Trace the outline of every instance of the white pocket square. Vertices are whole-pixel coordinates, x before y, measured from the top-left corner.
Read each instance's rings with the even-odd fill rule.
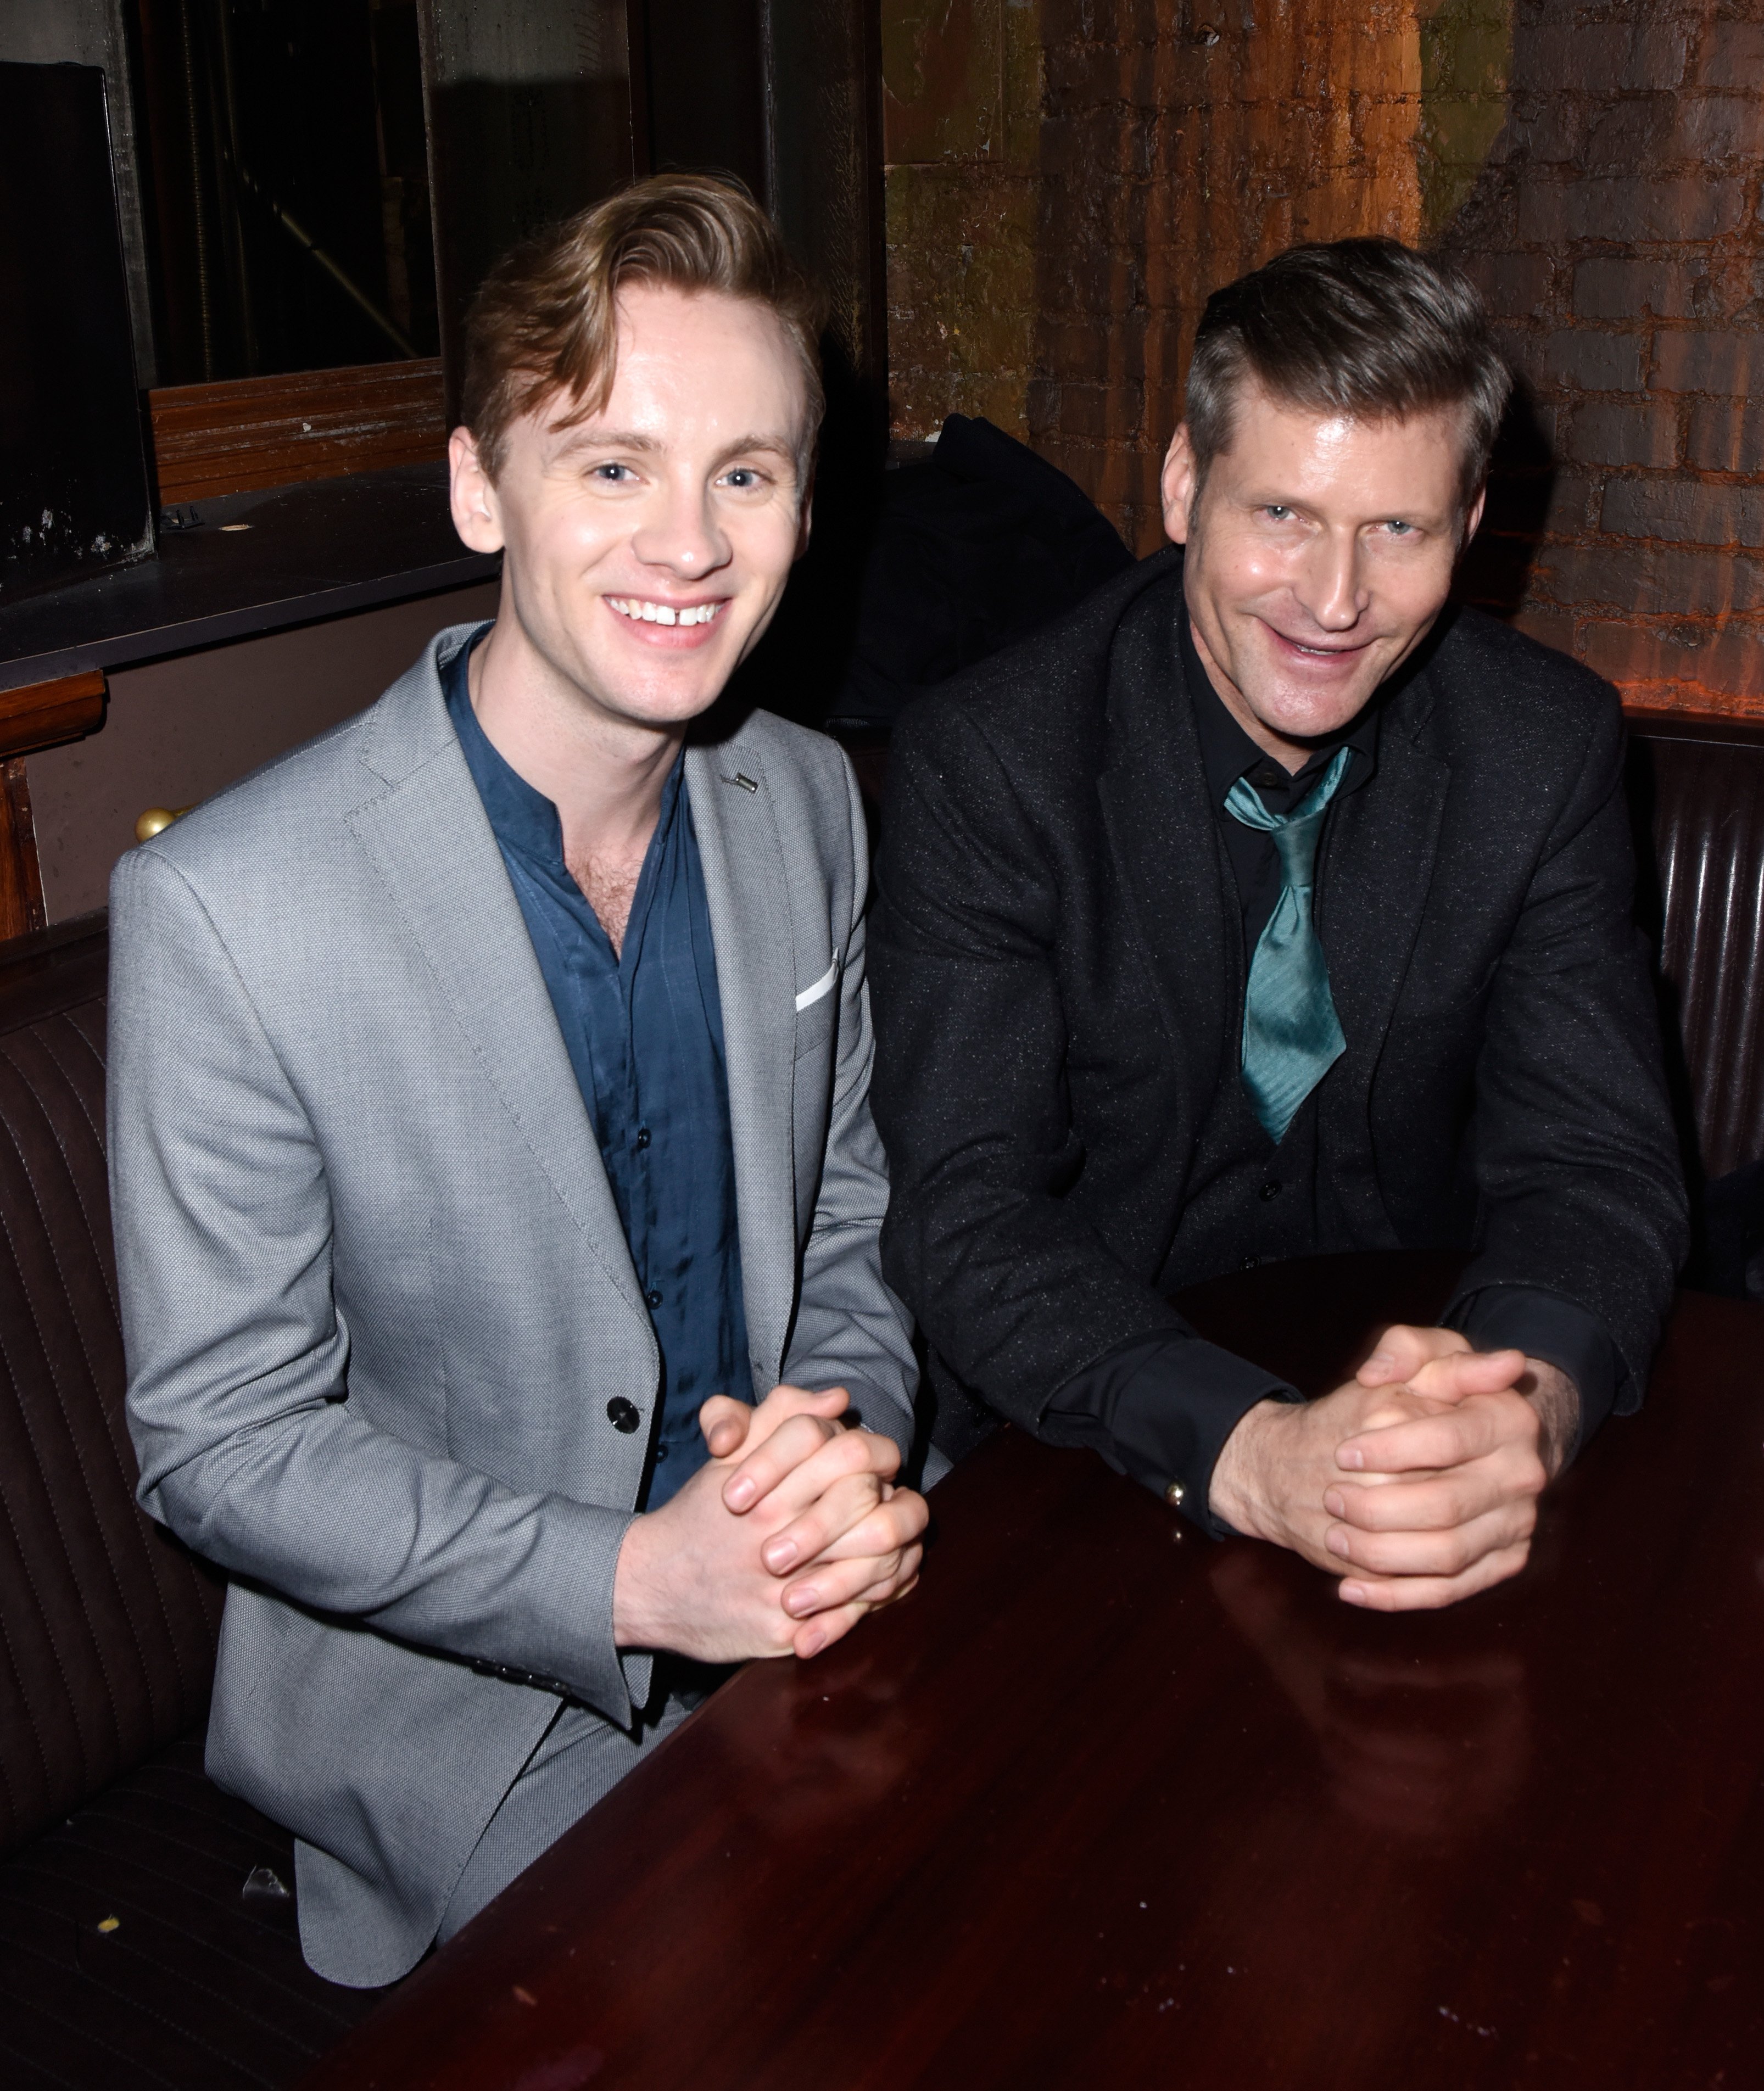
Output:
[[[836,957],[826,972],[817,981],[795,997],[795,1009],[800,1013],[824,998],[832,990],[839,974],[839,962]]]

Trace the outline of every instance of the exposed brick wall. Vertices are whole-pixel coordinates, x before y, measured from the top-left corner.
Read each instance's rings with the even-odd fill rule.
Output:
[[[1534,448],[1500,489],[1475,578],[1531,630],[1585,657],[1641,703],[1764,711],[1764,407],[1745,395],[1764,371],[1764,24],[1758,0],[1632,0],[1630,6],[1544,0],[884,0],[892,386],[897,433],[931,434],[949,410],[986,412],[1071,471],[1144,551],[1162,541],[1155,490],[1194,324],[1207,291],[1293,239],[1376,230],[1443,246],[1463,259],[1489,295],[1537,408]]]
[[[887,213],[890,386],[895,433],[905,437],[933,436],[951,412],[981,414],[1019,436],[1027,434],[1026,403],[1035,351],[1039,147],[1042,102],[1042,53],[1033,0],[883,0],[882,31]]]
[[[1084,484],[1141,551],[1162,541],[1155,490],[1195,321],[1210,291],[1293,240],[1379,230],[1412,239],[1422,229],[1429,193],[1455,198],[1473,177],[1494,127],[1486,67],[1464,63],[1457,46],[1485,32],[1482,11],[1493,7],[1499,42],[1507,0],[1279,0],[1253,11],[1229,0],[883,0],[883,46],[890,246],[890,357],[896,433],[929,435],[951,407],[984,412],[1054,458]],[[1421,20],[1422,13],[1450,20],[1451,37]]]
[[[1255,8],[1202,0],[1184,7],[1137,0],[1044,0],[1041,11],[1047,92],[1042,131],[1035,374],[1029,396],[1028,439],[1085,485],[1142,552],[1163,541],[1156,480],[1176,414],[1193,331],[1208,292],[1294,240],[1378,231],[1412,238],[1421,215],[1416,140],[1421,121],[1420,37],[1415,7],[1404,0],[1318,0]]]
[[[1539,433],[1553,460],[1528,503],[1518,484],[1503,521],[1532,564],[1516,575],[1521,624],[1585,659],[1643,705],[1764,713],[1764,412],[1745,397],[1764,386],[1764,226],[1759,214],[1764,163],[1764,22],[1737,20],[1713,0],[1597,11],[1546,0],[1518,9],[1512,32],[1509,122],[1443,240],[1481,281],[1537,403]]]

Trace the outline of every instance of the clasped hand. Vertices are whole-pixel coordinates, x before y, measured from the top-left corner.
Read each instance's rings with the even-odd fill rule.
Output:
[[[901,1455],[891,1438],[843,1424],[849,1396],[839,1387],[817,1394],[779,1386],[756,1408],[721,1395],[705,1403],[699,1419],[712,1458],[665,1506],[632,1521],[621,1550],[614,1584],[614,1634],[619,1645],[661,1649],[717,1663],[794,1653],[806,1658],[833,1645],[865,1614],[908,1593],[917,1579],[928,1508],[921,1495],[893,1485]]]
[[[1215,1468],[1210,1500],[1215,1513],[1236,1529],[1286,1546],[1343,1578],[1339,1593],[1346,1602],[1391,1610],[1444,1606],[1517,1573],[1527,1559],[1541,1492],[1563,1462],[1577,1417],[1577,1395],[1564,1374],[1515,1350],[1476,1353],[1456,1331],[1397,1326],[1387,1329],[1355,1378],[1319,1400],[1299,1406],[1269,1401],[1249,1411],[1227,1442]]]

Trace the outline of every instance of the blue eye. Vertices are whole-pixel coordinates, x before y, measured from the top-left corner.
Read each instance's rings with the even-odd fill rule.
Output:
[[[735,468],[726,476],[730,485],[743,488],[759,484],[759,474],[751,468]]]
[[[604,483],[610,485],[622,483],[625,478],[632,476],[629,468],[621,463],[608,462],[593,467],[592,476]]]
[[[1278,522],[1289,519],[1294,512],[1289,507],[1281,504],[1266,504],[1264,512],[1272,520]]]
[[[1397,535],[1412,534],[1415,527],[1404,520],[1398,519],[1391,519],[1387,526],[1392,533]]]

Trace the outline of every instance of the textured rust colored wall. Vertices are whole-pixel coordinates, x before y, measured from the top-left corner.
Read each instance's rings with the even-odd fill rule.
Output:
[[[1443,243],[1476,274],[1503,323],[1509,351],[1533,390],[1552,465],[1510,520],[1519,530],[1542,526],[1523,586],[1520,623],[1582,657],[1642,704],[1764,714],[1764,410],[1746,396],[1764,377],[1764,226],[1758,213],[1764,164],[1764,22],[1732,20],[1733,8],[1666,1],[1602,15],[1553,0],[1520,9],[1513,27],[1510,119]]]
[[[897,433],[929,435],[951,408],[987,413],[1071,471],[1143,551],[1161,541],[1155,474],[1177,410],[1188,343],[1207,292],[1292,239],[1378,230],[1442,247],[1463,259],[1489,296],[1536,408],[1533,454],[1503,488],[1476,580],[1537,633],[1580,653],[1643,703],[1764,712],[1764,407],[1745,397],[1764,365],[1764,24],[1723,0],[1648,0],[1596,6],[1547,0],[884,0],[891,376]]]
[[[1162,541],[1155,482],[1177,412],[1188,343],[1208,292],[1294,240],[1377,231],[1414,237],[1421,209],[1416,142],[1421,120],[1420,33],[1413,5],[1332,0],[1256,7],[1199,0],[1185,7],[1129,0],[1044,0],[1041,12],[1047,88],[1042,137],[1035,375],[1029,397],[1028,437],[1089,489],[1142,552]]]
[[[950,412],[981,414],[1020,436],[1027,433],[1026,403],[1035,351],[1039,147],[1043,87],[1034,0],[883,0],[882,22],[888,268],[890,392],[897,435],[933,436]]]
[[[885,0],[883,47],[889,215],[891,377],[897,434],[930,435],[950,409],[986,412],[1059,461],[1087,487],[1142,550],[1162,541],[1155,498],[1157,469],[1175,420],[1187,343],[1208,291],[1295,239],[1379,230],[1413,238],[1423,223],[1423,32],[1415,0],[1279,0],[1251,11],[1233,0]]]

